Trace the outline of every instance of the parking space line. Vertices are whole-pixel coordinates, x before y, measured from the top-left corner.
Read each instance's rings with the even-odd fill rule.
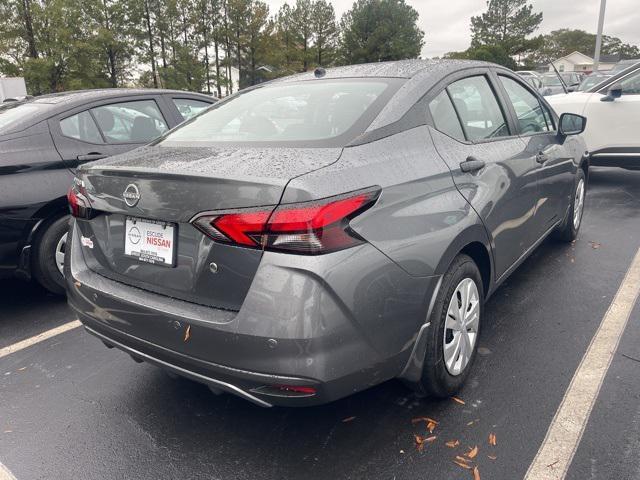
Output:
[[[16,352],[38,343],[47,339],[63,333],[76,328],[82,325],[79,320],[75,320],[49,330],[24,340],[0,349],[0,359],[8,355]]]
[[[579,365],[547,432],[544,440],[525,476],[525,480],[559,480],[564,479],[580,441],[601,387],[640,291],[640,249],[639,249],[600,325]]]
[[[11,473],[5,465],[0,462],[0,480],[16,480],[15,476]]]

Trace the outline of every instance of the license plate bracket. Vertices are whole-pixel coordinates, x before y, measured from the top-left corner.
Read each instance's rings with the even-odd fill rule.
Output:
[[[170,268],[176,266],[176,254],[177,224],[168,222],[127,216],[125,220],[124,251],[125,256],[143,262]]]

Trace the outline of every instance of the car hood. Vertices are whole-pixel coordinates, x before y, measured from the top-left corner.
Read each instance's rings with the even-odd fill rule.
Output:
[[[586,104],[593,95],[598,95],[598,94],[583,92],[570,92],[572,93],[552,95],[545,97],[546,101],[554,108],[558,114],[570,112],[569,113],[583,114]]]

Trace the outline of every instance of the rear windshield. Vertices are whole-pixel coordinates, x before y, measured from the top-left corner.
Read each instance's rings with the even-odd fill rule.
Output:
[[[13,126],[28,120],[29,120],[32,115],[42,110],[43,106],[29,102],[9,102],[0,104],[0,132],[11,130]]]
[[[544,85],[547,86],[560,86],[562,85],[559,78],[555,75],[544,75],[542,79]]]
[[[343,79],[339,80],[316,80],[291,83],[268,85],[251,90],[219,103],[176,129],[158,142],[165,146],[191,146],[195,144],[226,143],[256,145],[281,145],[336,146],[343,145],[365,130],[400,84],[399,79]]]

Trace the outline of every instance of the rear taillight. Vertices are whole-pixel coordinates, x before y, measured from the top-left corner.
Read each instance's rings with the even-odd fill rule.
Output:
[[[380,190],[375,189],[305,203],[281,205],[276,208],[272,207],[215,214],[206,214],[198,216],[192,221],[193,225],[215,241],[245,247],[312,255],[327,253],[351,247],[363,243],[363,239],[349,228],[349,221],[373,205],[378,197]]]
[[[68,205],[72,216],[78,218],[91,218],[92,212],[90,204],[86,196],[86,193],[82,181],[76,178],[74,181],[67,194]]]

